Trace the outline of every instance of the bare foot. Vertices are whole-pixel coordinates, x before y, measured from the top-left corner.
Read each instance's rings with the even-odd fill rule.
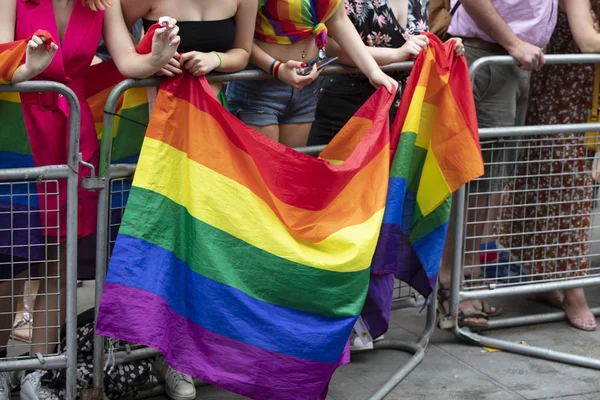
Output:
[[[596,318],[592,313],[586,300],[583,288],[578,288],[574,289],[565,290],[565,296],[563,304],[563,308],[570,323],[576,328],[586,331],[592,331],[596,330],[597,326]]]

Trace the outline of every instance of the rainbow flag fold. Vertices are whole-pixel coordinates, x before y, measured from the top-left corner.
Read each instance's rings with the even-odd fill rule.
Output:
[[[348,361],[347,342],[364,302],[369,280],[369,271],[384,213],[390,165],[390,138],[388,112],[393,97],[382,89],[367,102],[317,160],[272,141],[243,124],[220,105],[205,80],[186,75],[162,83],[144,143],[124,218],[110,263],[96,330],[98,334],[159,348],[173,368],[230,391],[255,399],[324,399],[335,368]]]
[[[484,174],[483,160],[480,149],[476,114],[468,68],[464,57],[454,57],[453,41],[445,44],[432,34],[427,34],[430,40],[428,50],[417,58],[403,96],[399,112],[392,129],[393,133],[401,132],[391,168],[387,204],[377,250],[373,259],[372,269],[374,274],[385,274],[394,273],[400,279],[408,283],[427,298],[436,284],[451,211],[451,194],[466,183]]]

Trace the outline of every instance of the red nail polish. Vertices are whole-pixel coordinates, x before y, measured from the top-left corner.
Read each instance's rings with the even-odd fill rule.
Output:
[[[307,66],[307,64],[306,63],[302,63],[301,66],[302,68],[303,66],[303,68]]]

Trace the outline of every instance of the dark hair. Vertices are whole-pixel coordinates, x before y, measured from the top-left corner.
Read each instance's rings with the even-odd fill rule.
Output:
[[[592,11],[596,14],[596,16],[600,18],[600,0],[590,0],[591,6]]]

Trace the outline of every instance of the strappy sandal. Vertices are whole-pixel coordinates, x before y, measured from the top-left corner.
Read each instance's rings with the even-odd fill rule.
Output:
[[[494,311],[493,307],[488,303],[482,300],[472,300],[472,304],[478,302],[481,306],[481,312],[474,309],[465,311],[459,308],[458,315],[458,325],[461,326],[478,329],[484,329],[488,327],[488,318],[497,316],[501,314],[502,309],[496,306]],[[437,307],[439,316],[447,315],[449,311],[445,306],[446,302],[448,305],[450,299],[449,290],[439,281],[438,297],[437,295],[438,303]],[[474,320],[484,320],[482,321],[472,321]]]

